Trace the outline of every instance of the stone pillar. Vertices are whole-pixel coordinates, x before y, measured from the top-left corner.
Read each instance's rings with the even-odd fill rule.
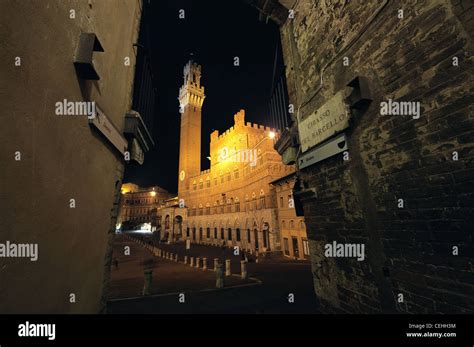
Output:
[[[195,267],[198,268],[200,267],[200,257],[197,257],[196,259],[196,263]]]
[[[188,256],[184,256],[184,264],[187,264]]]
[[[247,267],[246,269],[247,262],[245,260],[241,260],[241,279],[247,279]]]
[[[214,271],[217,271],[217,267],[219,262],[219,259],[218,258],[214,258]]]
[[[202,268],[203,270],[207,270],[207,258],[203,258],[203,264]]]
[[[224,286],[224,272],[223,265],[221,264],[217,264],[216,275],[216,288],[223,288]]]
[[[143,293],[141,293],[145,296],[146,295],[150,295],[151,293],[152,275],[153,270],[149,269],[144,271],[144,284]]]
[[[194,257],[190,257],[190,266],[193,267],[194,265]]]
[[[230,276],[231,274],[231,269],[230,267],[231,263],[230,259],[226,259],[226,267],[225,274],[226,276]]]

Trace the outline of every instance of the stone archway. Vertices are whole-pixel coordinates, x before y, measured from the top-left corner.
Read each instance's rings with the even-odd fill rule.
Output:
[[[174,219],[173,228],[173,235],[175,240],[178,240],[183,239],[183,218],[181,215],[177,215]]]

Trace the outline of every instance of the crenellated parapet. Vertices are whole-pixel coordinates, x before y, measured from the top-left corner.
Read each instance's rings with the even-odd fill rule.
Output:
[[[180,103],[180,109],[183,113],[185,106],[191,106],[201,108],[203,104],[205,97],[204,91],[204,87],[200,85],[201,71],[201,66],[191,61],[189,61],[184,68],[183,75],[184,81],[183,85],[179,88],[179,95],[178,99]]]

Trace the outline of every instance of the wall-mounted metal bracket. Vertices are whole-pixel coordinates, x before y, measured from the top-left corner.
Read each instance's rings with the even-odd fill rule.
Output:
[[[74,59],[74,64],[78,77],[82,79],[89,80],[99,80],[100,78],[93,64],[92,60],[93,52],[96,51],[101,52],[105,52],[97,36],[93,33],[81,33],[79,38],[79,42],[76,51]]]

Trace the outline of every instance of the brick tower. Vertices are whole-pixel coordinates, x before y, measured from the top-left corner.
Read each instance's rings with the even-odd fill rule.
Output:
[[[201,70],[201,66],[190,60],[184,68],[184,82],[179,91],[179,97],[181,118],[180,139],[179,165],[178,188],[178,195],[183,192],[189,190],[189,178],[200,174],[201,148],[201,111],[203,102],[205,97],[204,92],[204,87],[200,86]]]

